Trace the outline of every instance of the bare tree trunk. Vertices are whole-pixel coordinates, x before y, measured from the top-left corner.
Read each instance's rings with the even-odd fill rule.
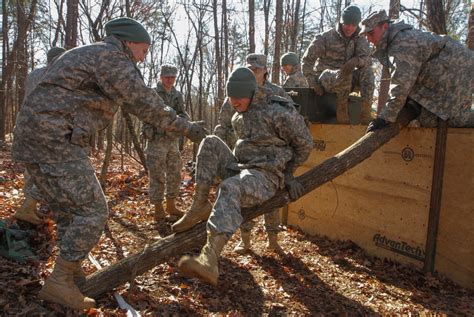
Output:
[[[431,31],[432,31],[438,34],[447,34],[446,23],[445,12],[442,0],[426,0],[426,3],[428,19]]]
[[[265,31],[264,38],[264,54],[268,56],[269,48],[269,34],[270,30],[269,19],[270,12],[271,0],[264,0],[264,27]]]
[[[6,129],[6,113],[7,79],[10,74],[7,74],[7,57],[8,39],[8,13],[6,0],[3,0],[2,3],[2,75],[0,89],[0,141],[5,141]]]
[[[140,146],[137,135],[134,128],[132,119],[129,113],[125,112],[123,112],[123,116],[126,122],[133,146],[138,155],[140,159],[140,161],[145,170],[146,172],[147,170],[146,159],[144,154]],[[127,147],[127,151],[130,155],[130,151],[128,151],[128,145]]]
[[[255,51],[255,1],[253,0],[249,0],[249,31],[248,29],[249,35],[249,53],[254,53]]]
[[[113,140],[113,123],[114,121],[113,118],[109,126],[107,127],[106,138],[107,141],[106,150],[102,166],[101,171],[99,178],[100,183],[102,188],[105,188],[106,184],[107,173],[110,162],[112,156]]]
[[[227,2],[228,1],[224,0],[222,2],[222,28],[224,43],[224,75],[223,84],[224,82],[224,85],[228,78],[229,64],[229,46],[228,48],[229,36],[228,24],[227,15]]]
[[[471,6],[471,7],[468,24],[468,29],[467,46],[470,50],[474,50],[474,2]]]
[[[282,29],[283,7],[283,0],[276,0],[275,23],[274,52],[273,57],[273,61],[272,74],[271,81],[276,84],[280,83],[279,82],[280,76],[280,63],[281,47]]]
[[[168,236],[147,246],[139,252],[127,257],[112,265],[88,276],[84,285],[80,289],[89,296],[95,297],[127,282],[135,280],[136,275],[140,275],[159,264],[169,260],[174,257],[203,245],[206,237],[206,223],[203,222],[184,232]],[[379,148],[397,135],[402,128],[415,118],[415,114],[406,109],[402,109],[397,122],[383,129],[375,131],[365,135],[346,149],[323,162],[297,178],[304,188],[305,195],[357,165],[368,158]],[[274,197],[261,205],[250,208],[243,208],[241,211],[244,222],[282,206],[289,202],[288,193],[284,190],[280,190]]]
[[[220,35],[221,33],[218,26],[218,14],[217,10],[218,6],[218,0],[213,0],[213,16],[214,22],[215,44],[215,55],[216,53],[215,59],[217,66],[216,82],[217,88],[217,98],[214,103],[215,116],[217,116],[219,112],[219,108],[222,103],[224,98],[223,87],[222,60],[221,48],[220,43]],[[224,8],[221,9],[224,10]],[[212,128],[212,123],[211,126]]]
[[[66,49],[70,49],[77,46],[78,26],[78,0],[67,0],[67,5],[66,26],[66,30],[65,45]]]
[[[300,4],[300,0],[296,0],[293,12],[294,12],[292,24],[290,47],[290,51],[295,52],[296,52],[299,30],[299,16]]]
[[[60,38],[61,29],[61,25],[64,25],[63,16],[63,14],[64,0],[60,0],[59,4],[57,4],[58,16],[55,32],[55,34],[52,42],[52,46],[57,46],[58,41],[61,42]]]

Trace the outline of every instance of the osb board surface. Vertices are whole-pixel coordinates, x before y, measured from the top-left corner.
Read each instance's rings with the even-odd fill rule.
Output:
[[[303,230],[311,234],[323,234],[335,239],[350,239],[376,256],[390,258],[405,263],[409,262],[421,266],[423,261],[429,210],[432,170],[436,133],[435,129],[405,129],[399,135],[377,151],[367,160],[289,206],[288,223],[299,226]],[[473,231],[474,225],[474,214],[472,210],[473,184],[471,156],[468,149],[473,149],[473,133],[467,129],[450,129],[448,139],[447,162],[445,172],[444,192],[437,252],[437,269],[461,284],[470,286],[474,285],[474,277],[472,272],[474,241]],[[296,173],[299,174],[304,172],[344,149],[363,135],[365,127],[359,126],[312,124],[312,130],[315,147],[309,159]],[[460,174],[459,168],[465,177],[455,177]]]

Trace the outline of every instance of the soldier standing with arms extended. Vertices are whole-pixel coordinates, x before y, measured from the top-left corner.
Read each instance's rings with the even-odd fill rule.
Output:
[[[286,78],[283,84],[283,88],[308,88],[309,86],[306,79],[303,74],[301,70],[301,66],[298,55],[292,52],[289,52],[284,54],[281,58],[281,67],[286,76]]]
[[[363,22],[361,31],[376,48],[374,55],[382,64],[390,68],[391,80],[388,100],[376,118],[369,124],[367,132],[379,129],[391,123],[395,122],[401,109],[406,105],[412,107],[420,113],[418,119],[421,125],[427,127],[437,127],[437,118],[444,120],[450,120],[449,125],[455,127],[474,127],[474,117],[471,110],[472,96],[474,89],[474,52],[468,49],[448,36],[417,30],[404,22],[392,23],[384,10],[370,14]]]
[[[175,132],[168,132],[163,129],[144,123],[142,130],[142,134],[147,138],[146,152],[147,156],[147,166],[149,170],[149,191],[150,203],[155,205],[155,210],[154,219],[158,221],[165,218],[165,212],[163,208],[163,201],[166,187],[166,211],[169,215],[180,217],[184,214],[177,209],[175,200],[179,193],[181,178],[181,171],[182,165],[181,154],[179,150],[179,143],[180,135]],[[184,108],[184,99],[182,94],[174,87],[178,71],[174,65],[162,65],[160,71],[160,80],[155,89],[166,105],[174,109],[178,116],[189,120],[190,118]]]
[[[316,94],[321,95],[325,92],[336,93],[336,115],[338,123],[349,123],[348,106],[348,97],[351,92],[356,90],[360,91],[362,101],[360,123],[367,124],[371,119],[371,107],[374,90],[374,76],[371,66],[370,48],[366,39],[359,35],[359,29],[358,25],[361,20],[361,10],[356,6],[350,5],[344,9],[340,23],[334,28],[326,32],[317,35],[305,52],[302,61],[302,68],[310,86],[315,90]]]
[[[30,176],[26,170],[24,176],[24,186],[23,190],[25,199],[21,207],[17,211],[13,217],[19,220],[25,221],[35,225],[43,224],[43,220],[37,215],[36,211],[38,202],[42,199],[37,187],[33,183]],[[48,67],[58,56],[66,51],[63,47],[52,47],[47,53],[47,66],[33,70],[28,76],[26,80],[25,96],[25,100],[39,82],[45,73]]]
[[[82,274],[81,263],[99,240],[108,217],[107,201],[88,157],[88,143],[91,135],[109,124],[119,107],[146,122],[169,131],[174,130],[180,132],[197,141],[205,136],[204,130],[198,125],[177,116],[174,110],[166,106],[156,92],[146,85],[135,63],[144,61],[150,44],[150,35],[139,22],[128,18],[117,18],[105,24],[106,37],[104,41],[67,51],[51,65],[36,87],[26,100],[17,117],[12,148],[12,156],[15,161],[23,162],[33,181],[51,208],[56,222],[60,253],[56,259],[53,272],[46,280],[39,294],[39,298],[77,309],[93,308],[96,301],[83,295],[73,281],[76,276]]]
[[[205,282],[216,285],[218,277],[218,258],[223,248],[234,232],[238,229],[242,222],[241,208],[256,206],[266,201],[275,195],[276,191],[286,186],[293,201],[303,194],[305,188],[292,176],[295,169],[307,159],[313,146],[312,138],[303,118],[289,102],[272,96],[272,92],[264,87],[258,87],[254,74],[247,68],[239,68],[232,72],[226,86],[227,95],[236,112],[231,121],[238,139],[233,152],[217,136],[208,136],[201,142],[197,156],[196,177],[196,194],[198,190],[204,191],[194,197],[193,205],[210,205],[208,200],[209,186],[218,178],[223,180],[218,187],[216,200],[207,223],[207,242],[198,257],[183,256],[179,262],[180,271],[186,276],[199,278]],[[208,215],[201,211],[200,220],[207,219]]]

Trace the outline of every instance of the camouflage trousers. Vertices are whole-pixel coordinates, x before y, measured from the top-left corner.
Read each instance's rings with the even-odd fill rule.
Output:
[[[25,164],[32,180],[39,190],[43,199],[47,201],[52,211],[57,227],[57,232],[61,257],[67,261],[76,261],[83,260],[97,243],[103,231],[108,215],[108,209],[106,199],[90,162],[86,159],[77,161],[51,164]]]
[[[324,89],[328,92],[337,94],[337,98],[348,98],[349,94],[356,91],[360,92],[362,100],[372,101],[375,88],[375,78],[371,67],[362,67],[364,68],[359,68],[353,71],[352,76],[348,76],[342,79],[338,78],[340,70],[326,70],[321,73],[318,78]]]
[[[469,108],[463,107],[457,115],[449,119],[448,126],[451,127],[457,127],[474,128],[474,111]],[[421,113],[418,119],[422,127],[438,127],[438,117],[434,114],[425,108],[421,108]]]
[[[147,166],[149,170],[149,192],[150,202],[153,204],[157,204],[162,202],[164,197],[171,198],[175,198],[178,196],[181,182],[181,172],[182,164],[181,155],[179,149],[179,138],[172,138],[165,137],[149,142],[147,146]]]
[[[197,155],[196,172],[196,183],[211,185],[218,179],[222,180],[217,189],[217,197],[207,224],[209,230],[220,233],[233,234],[239,227],[242,223],[243,219],[241,213],[241,207],[252,207],[261,204],[274,196],[278,188],[279,181],[277,176],[271,172],[259,169],[246,169],[240,170],[238,166],[238,161],[229,148],[219,137],[210,135],[201,142]]]
[[[37,201],[41,201],[42,199],[40,192],[32,180],[30,175],[27,170],[25,170],[24,175],[24,185],[23,190],[25,198],[30,197],[36,200]]]

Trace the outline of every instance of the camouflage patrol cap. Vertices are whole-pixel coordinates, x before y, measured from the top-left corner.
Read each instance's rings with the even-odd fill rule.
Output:
[[[299,64],[299,58],[297,54],[293,52],[286,52],[281,58],[281,65],[289,65],[294,66]]]
[[[173,65],[165,64],[161,66],[160,71],[160,76],[167,77],[176,77],[178,72],[178,68]]]
[[[107,36],[113,35],[117,37],[122,40],[134,42],[151,44],[151,39],[149,34],[141,23],[133,19],[125,17],[122,17],[111,20],[105,24],[104,28]]]
[[[266,68],[267,66],[267,56],[263,54],[251,53],[246,56],[246,59],[247,67]]]
[[[47,53],[47,62],[48,64],[52,62],[54,59],[55,58],[66,51],[67,50],[61,47],[52,47]]]
[[[226,92],[228,97],[243,98],[252,98],[254,93],[257,88],[257,83],[256,78],[252,71],[245,67],[239,67],[233,71],[230,75],[226,85]]]
[[[373,12],[366,18],[361,22],[362,27],[360,33],[361,34],[367,33],[372,31],[380,22],[389,22],[390,19],[387,15],[385,10],[381,10],[377,12]]]
[[[354,5],[348,5],[343,11],[341,17],[340,23],[347,24],[357,25],[360,23],[361,19],[361,13],[360,8]]]

